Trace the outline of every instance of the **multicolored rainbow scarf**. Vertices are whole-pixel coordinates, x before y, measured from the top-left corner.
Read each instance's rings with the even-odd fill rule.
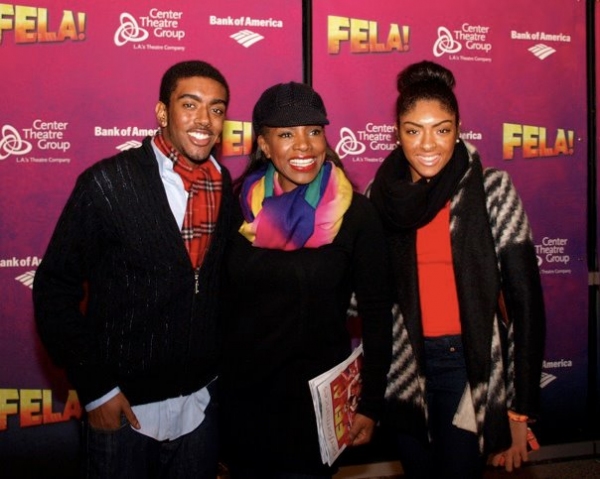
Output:
[[[238,231],[255,246],[268,249],[293,250],[301,248],[315,248],[332,242],[340,229],[344,215],[350,204],[353,192],[351,184],[341,169],[336,167],[332,162],[326,161],[317,176],[310,184],[302,185],[285,194],[278,185],[276,170],[270,162],[267,166],[250,174],[243,183],[240,198],[243,215],[245,220]]]

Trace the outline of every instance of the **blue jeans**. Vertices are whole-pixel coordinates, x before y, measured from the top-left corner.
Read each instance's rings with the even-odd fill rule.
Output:
[[[91,428],[84,422],[82,477],[90,479],[101,479],[173,478],[215,479],[217,477],[218,451],[217,408],[215,395],[211,393],[211,401],[205,412],[205,417],[202,423],[193,431],[172,441],[158,441],[135,431],[123,417],[120,429],[113,431],[98,431]]]
[[[427,397],[429,416],[429,431],[431,438],[431,444],[424,444],[412,436],[402,434],[397,438],[401,461],[406,477],[410,479],[477,479],[483,477],[484,460],[479,452],[477,435],[459,428],[451,424],[467,383],[467,374],[461,337],[457,335],[425,339],[426,377]]]

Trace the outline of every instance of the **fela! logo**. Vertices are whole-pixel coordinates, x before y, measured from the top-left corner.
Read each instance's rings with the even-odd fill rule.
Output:
[[[394,51],[401,52],[407,52],[410,48],[410,28],[407,26],[400,26],[395,23],[390,24],[387,30],[387,35],[380,39],[380,27],[378,22],[374,21],[334,16],[328,16],[328,53],[333,54],[339,54],[342,42],[349,42],[350,50],[351,53],[385,53]]]
[[[75,12],[71,10],[62,10],[60,21],[53,20],[57,17],[49,18],[48,8],[40,8],[27,6],[4,4],[0,3],[0,44],[2,43],[5,32],[13,31],[15,42],[19,44],[55,42],[62,42],[66,40],[77,41],[86,40],[86,14],[82,12]]]
[[[553,136],[549,136],[546,128],[541,126],[506,123],[503,126],[503,160],[509,160],[514,158],[514,151],[517,147],[522,149],[523,158],[552,157],[562,155],[572,155],[574,152],[574,131],[563,129],[557,129]],[[552,144],[552,138],[555,140]]]

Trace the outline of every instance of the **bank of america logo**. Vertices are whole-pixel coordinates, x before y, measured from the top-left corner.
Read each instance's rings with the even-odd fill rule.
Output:
[[[549,46],[540,43],[528,49],[531,52],[538,58],[542,60],[555,53],[556,51],[555,49]]]
[[[232,38],[241,45],[247,48],[264,39],[264,36],[249,30],[242,30],[230,36]]]
[[[25,286],[30,288],[31,290],[33,287],[34,278],[35,274],[35,271],[29,271],[25,273],[14,278]]]
[[[540,383],[541,388],[545,388],[547,386],[557,378],[556,376],[542,371]]]
[[[141,146],[142,142],[134,140],[130,140],[126,142],[117,146],[116,148],[121,151],[123,151]]]

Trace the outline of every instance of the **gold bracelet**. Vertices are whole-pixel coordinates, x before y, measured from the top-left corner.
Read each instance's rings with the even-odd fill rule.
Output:
[[[509,419],[515,422],[527,422],[529,418],[525,415],[521,415],[514,412],[515,411],[508,410],[508,415]]]

